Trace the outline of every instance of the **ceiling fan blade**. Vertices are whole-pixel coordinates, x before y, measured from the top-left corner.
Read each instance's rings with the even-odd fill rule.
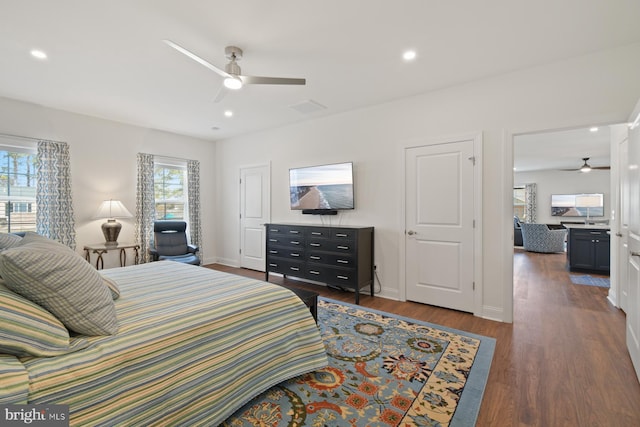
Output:
[[[223,77],[231,77],[231,75],[200,57],[194,53],[179,45],[170,40],[166,39],[162,41],[169,46],[209,69],[217,73]]]
[[[263,84],[286,85],[306,85],[306,79],[302,78],[289,78],[271,77],[249,76],[239,76],[244,84]]]
[[[220,89],[217,94],[213,101],[214,103],[218,103],[219,102],[225,97],[229,90],[223,85],[221,85]]]

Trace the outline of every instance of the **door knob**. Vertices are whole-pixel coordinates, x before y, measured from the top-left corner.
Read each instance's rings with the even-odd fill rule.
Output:
[[[619,237],[623,237],[623,234],[619,232],[616,232],[616,236]]]
[[[412,230],[410,230],[406,233],[411,236],[412,235],[416,234],[418,233]]]

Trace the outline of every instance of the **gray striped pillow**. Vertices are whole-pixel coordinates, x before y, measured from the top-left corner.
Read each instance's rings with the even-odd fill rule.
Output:
[[[7,287],[49,311],[70,330],[85,335],[112,335],[118,331],[118,323],[111,293],[98,272],[78,254],[62,244],[33,233],[27,233],[18,246],[0,252],[0,274],[4,279]]]

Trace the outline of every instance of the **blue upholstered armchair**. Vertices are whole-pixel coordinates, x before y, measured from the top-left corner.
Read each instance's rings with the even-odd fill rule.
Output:
[[[514,246],[523,246],[522,234],[521,223],[518,217],[514,215]]]
[[[547,253],[564,252],[565,248],[565,242],[567,230],[563,228],[561,229],[551,229],[545,224],[525,223],[521,223],[523,243],[524,250],[535,252]]]
[[[165,220],[154,222],[154,239],[151,243],[149,251],[153,261],[164,260],[171,260],[196,265],[200,265],[201,261],[197,254],[199,247],[188,243],[186,233],[187,224],[183,221]]]

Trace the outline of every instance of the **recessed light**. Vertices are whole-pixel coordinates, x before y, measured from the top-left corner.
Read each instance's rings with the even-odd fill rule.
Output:
[[[233,116],[233,112],[230,110],[226,110],[224,113],[225,117],[231,117]]]
[[[417,55],[415,50],[408,50],[404,52],[402,56],[405,61],[411,61],[415,59]]]
[[[598,131],[598,127],[592,127],[588,130],[591,132],[596,132]]]
[[[47,59],[47,55],[44,51],[36,49],[34,49],[30,51],[30,54],[35,58],[40,59],[42,60]]]

